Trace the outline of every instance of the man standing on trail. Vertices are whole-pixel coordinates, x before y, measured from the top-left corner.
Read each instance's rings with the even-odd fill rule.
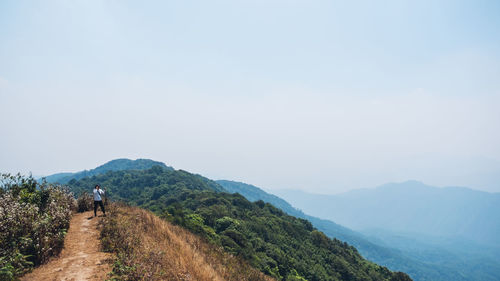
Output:
[[[97,206],[99,205],[104,215],[105,216],[106,216],[104,206],[102,199],[103,194],[104,196],[105,191],[100,189],[100,186],[97,184],[94,189],[93,191],[94,203],[94,218],[97,214]]]

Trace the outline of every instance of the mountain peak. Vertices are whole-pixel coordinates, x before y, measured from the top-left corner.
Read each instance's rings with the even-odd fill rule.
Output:
[[[112,170],[138,169],[140,170],[149,168],[156,165],[166,168],[170,168],[165,163],[148,159],[139,158],[135,160],[133,160],[126,158],[119,158],[107,162],[104,164],[94,169],[95,170],[107,169]]]
[[[69,182],[70,180],[75,179],[77,180],[85,177],[89,177],[100,174],[103,174],[109,171],[130,170],[145,170],[150,168],[154,166],[159,166],[165,169],[170,170],[174,170],[172,167],[168,166],[162,162],[156,161],[149,159],[144,159],[140,158],[135,160],[124,158],[119,158],[107,162],[99,166],[94,169],[89,170],[85,170],[74,173],[63,173],[55,174],[45,177],[46,181],[52,183],[56,182],[64,184]]]
[[[408,181],[399,182],[395,182],[389,183],[376,187],[375,190],[392,190],[396,189],[401,190],[406,190],[410,189],[415,190],[430,189],[434,189],[435,187],[430,186],[422,182],[415,180],[406,180]]]

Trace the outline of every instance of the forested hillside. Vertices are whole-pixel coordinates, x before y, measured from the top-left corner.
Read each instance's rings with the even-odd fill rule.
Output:
[[[156,166],[146,171],[132,170],[110,172],[70,182],[69,185],[75,193],[91,189],[94,184],[99,183],[113,200],[120,200],[151,210],[165,219],[186,228],[195,233],[200,235],[213,244],[222,246],[225,250],[248,261],[251,265],[268,275],[283,280],[410,280],[405,273],[394,273],[383,267],[363,259],[354,247],[335,239],[331,239],[316,229],[306,220],[289,216],[279,209],[263,201],[251,202],[240,195],[225,193],[223,188],[215,182],[200,176],[183,171],[177,171]]]

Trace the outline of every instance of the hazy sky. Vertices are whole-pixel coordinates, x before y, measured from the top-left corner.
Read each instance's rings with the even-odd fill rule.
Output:
[[[455,185],[500,192],[500,1],[325,1],[303,0],[187,1],[7,1],[0,1],[0,171],[45,175],[57,172],[89,169],[115,158],[151,158],[175,167],[211,177],[245,181],[268,189],[289,188],[331,193],[362,187],[371,187],[392,181],[419,180],[432,185]]]

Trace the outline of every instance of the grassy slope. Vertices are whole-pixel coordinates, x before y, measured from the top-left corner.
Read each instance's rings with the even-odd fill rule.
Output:
[[[110,215],[103,219],[100,226],[102,244],[105,250],[116,252],[118,257],[114,264],[113,271],[114,277],[120,280],[198,280],[202,281],[223,280],[261,281],[274,280],[253,268],[242,260],[226,253],[221,249],[208,244],[197,236],[182,228],[161,219],[152,213],[141,208],[114,205],[110,209]]]

